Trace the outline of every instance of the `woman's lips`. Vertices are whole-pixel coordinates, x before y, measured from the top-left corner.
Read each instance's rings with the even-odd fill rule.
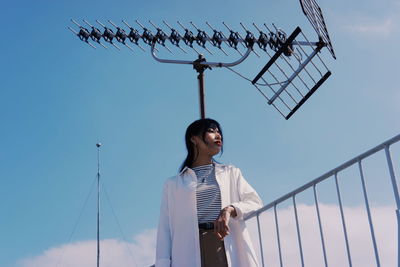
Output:
[[[219,146],[222,146],[222,142],[220,141],[215,141],[215,144]]]

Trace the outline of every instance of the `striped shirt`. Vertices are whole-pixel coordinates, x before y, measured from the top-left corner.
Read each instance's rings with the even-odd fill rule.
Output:
[[[216,180],[215,173],[215,168],[213,164],[209,164],[192,168],[195,173],[197,177],[197,182],[196,195],[197,205],[198,223],[202,223],[211,222],[215,221],[218,217],[221,209],[221,195],[219,186]]]

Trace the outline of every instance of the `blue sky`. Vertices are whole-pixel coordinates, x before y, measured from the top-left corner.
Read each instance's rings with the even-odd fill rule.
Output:
[[[152,59],[149,52],[109,49],[93,49],[78,40],[66,27],[71,26],[70,19],[111,20],[121,25],[121,18],[133,24],[135,19],[145,22],[150,19],[160,25],[163,18],[172,23],[178,20],[185,22],[193,21],[204,28],[206,20],[222,30],[222,20],[239,29],[239,22],[275,23],[289,33],[299,24],[311,39],[316,37],[301,11],[298,1],[203,1],[194,3],[175,1],[16,1],[3,4],[0,18],[3,40],[0,44],[2,55],[1,63],[0,118],[2,122],[0,164],[0,206],[1,266],[15,266],[19,260],[41,254],[46,250],[66,243],[96,174],[96,142],[102,141],[101,164],[102,178],[122,228],[129,238],[157,225],[161,187],[165,178],[175,174],[185,155],[183,136],[187,125],[199,117],[196,74],[189,66],[161,64]],[[224,154],[218,161],[236,164],[267,203],[360,153],[399,133],[398,120],[400,93],[397,81],[399,56],[397,52],[400,29],[399,0],[337,1],[318,1],[322,7],[337,57],[335,62],[325,50],[322,55],[334,74],[289,121],[284,120],[249,83],[225,69],[214,69],[205,73],[207,115],[219,121],[223,127],[225,140]],[[92,195],[71,241],[95,239],[95,199]],[[120,238],[111,210],[103,200],[102,238]],[[265,62],[252,56],[238,68],[253,77]]]

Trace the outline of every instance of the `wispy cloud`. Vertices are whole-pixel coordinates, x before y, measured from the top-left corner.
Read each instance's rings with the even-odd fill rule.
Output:
[[[392,18],[387,18],[383,20],[370,21],[369,19],[362,22],[358,21],[356,21],[350,24],[344,25],[344,29],[350,32],[365,35],[377,36],[375,35],[384,36],[388,36],[395,30],[396,26],[396,21]]]
[[[355,8],[346,8],[343,4],[347,5],[348,4],[342,1],[337,2],[337,7],[335,4],[335,9],[328,10],[327,13],[330,21],[335,25],[338,30],[357,35],[361,37],[372,37],[370,38],[388,37],[398,32],[400,24],[400,17],[398,16],[400,9],[400,0],[389,0],[384,2],[377,0],[369,0],[361,5],[354,3],[350,4],[355,6]]]
[[[154,265],[155,251],[156,229],[149,229],[135,236],[133,243],[111,239],[101,240],[101,266],[110,267],[138,266],[138,267]],[[46,250],[40,255],[30,258],[20,260],[16,266],[27,267],[83,267],[96,265],[96,240],[90,240],[67,244]]]

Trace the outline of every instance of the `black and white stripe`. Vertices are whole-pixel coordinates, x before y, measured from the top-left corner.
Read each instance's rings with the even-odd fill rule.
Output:
[[[196,193],[197,205],[198,223],[202,223],[211,222],[215,221],[218,217],[221,209],[221,196],[220,189],[215,177],[215,169],[213,164],[209,164],[192,168],[196,174],[198,183],[197,184]]]

